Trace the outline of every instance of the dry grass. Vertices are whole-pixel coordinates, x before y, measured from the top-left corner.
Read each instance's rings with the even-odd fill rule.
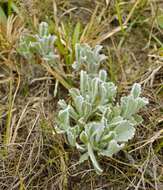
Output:
[[[157,21],[157,15],[163,12],[163,2],[156,0],[146,0],[120,1],[116,5],[114,0],[97,1],[83,0],[84,1],[70,0],[62,0],[30,1],[31,3],[22,0],[17,2],[20,9],[21,17],[10,17],[6,26],[1,27],[0,34],[0,150],[0,190],[50,190],[79,190],[77,189],[86,190],[90,189],[95,190],[163,190],[163,57],[161,47],[163,43],[163,31],[160,27]],[[74,27],[77,21],[83,24],[80,41],[93,45],[100,43],[104,46],[104,50],[108,57],[108,61],[104,65],[107,69],[111,79],[118,85],[120,94],[126,93],[133,82],[137,81],[142,84],[144,96],[149,98],[150,104],[142,113],[144,120],[143,125],[139,126],[134,139],[128,143],[124,150],[120,152],[112,158],[103,158],[99,161],[105,170],[103,174],[99,177],[94,171],[90,163],[86,162],[81,165],[76,164],[79,158],[79,152],[73,149],[67,145],[64,137],[55,134],[54,127],[57,110],[57,102],[59,98],[66,97],[67,90],[59,83],[57,97],[54,97],[55,81],[54,72],[53,68],[42,67],[37,59],[35,64],[30,64],[25,60],[16,52],[17,42],[23,30],[35,31],[39,22],[43,20],[49,21],[52,26],[52,31],[59,33],[67,49],[71,48],[71,35],[66,37],[66,24],[72,24],[68,26]],[[72,76],[70,66],[65,64],[66,57],[61,54],[60,62],[62,66],[65,70],[67,77]],[[71,27],[69,31],[74,31]],[[30,13],[28,10],[30,5]]]

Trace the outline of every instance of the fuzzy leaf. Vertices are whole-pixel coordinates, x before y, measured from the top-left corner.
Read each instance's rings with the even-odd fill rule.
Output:
[[[137,83],[135,83],[132,88],[131,92],[131,96],[132,94],[134,98],[136,98],[140,96],[141,92],[141,85]]]
[[[68,130],[67,131],[67,137],[69,142],[71,146],[75,146],[76,144],[76,139],[78,136],[80,132],[80,130],[79,126],[74,126],[76,127],[71,128]]]
[[[65,109],[60,111],[58,115],[58,117],[61,123],[64,123],[65,125],[69,125],[69,106]]]
[[[80,156],[80,158],[79,163],[83,163],[84,161],[88,160],[89,156],[88,152],[85,153]]]
[[[115,140],[118,142],[126,142],[131,139],[132,139],[135,133],[135,129],[132,125],[131,123],[126,120],[124,123],[117,126],[114,131],[115,131],[116,135]]]
[[[41,22],[41,24],[39,26],[39,35],[43,37],[48,36],[49,33],[48,28],[48,24],[45,22]]]
[[[105,81],[106,81],[107,77],[107,72],[104,70],[100,70],[99,75],[100,80]]]
[[[93,165],[95,169],[98,174],[101,174],[103,171],[99,165],[97,161],[93,151],[90,143],[88,143],[88,153]]]
[[[116,153],[124,147],[124,144],[119,145],[116,140],[111,140],[107,148],[107,149],[101,151],[99,154],[105,156],[112,157],[112,155]]]
[[[132,117],[131,116],[130,122],[135,126],[136,126],[142,123],[143,121],[143,119],[140,115],[136,114]]]

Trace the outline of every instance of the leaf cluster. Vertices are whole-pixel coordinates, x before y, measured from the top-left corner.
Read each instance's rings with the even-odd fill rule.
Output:
[[[113,83],[109,81],[105,70],[100,70],[100,65],[106,57],[102,54],[100,54],[101,46],[97,46],[93,49],[87,45],[83,44],[76,44],[76,61],[73,66],[78,72],[80,69],[80,88],[73,88],[69,90],[69,94],[71,97],[72,102],[66,103],[64,99],[59,101],[60,110],[58,114],[57,124],[56,129],[58,133],[64,133],[66,136],[69,144],[81,151],[82,155],[80,159],[80,163],[90,158],[97,173],[101,173],[103,171],[100,166],[97,160],[97,156],[111,156],[116,153],[124,147],[126,142],[134,137],[135,131],[135,127],[143,121],[142,117],[138,113],[141,108],[148,104],[148,100],[144,97],[140,97],[141,93],[141,86],[137,83],[134,84],[129,95],[121,98],[120,102],[116,102],[117,88]]]
[[[28,59],[32,60],[35,54],[38,55],[40,55],[43,60],[50,62],[55,61],[58,56],[55,54],[54,49],[54,43],[56,39],[56,36],[49,33],[48,25],[46,22],[42,22],[41,24],[40,22],[38,34],[32,35],[23,35],[20,40],[19,45],[19,50],[18,48],[19,53],[25,57],[27,59]]]

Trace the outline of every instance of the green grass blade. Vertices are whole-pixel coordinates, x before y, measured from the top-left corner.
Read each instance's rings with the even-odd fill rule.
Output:
[[[14,2],[11,2],[11,8],[15,13],[19,15],[20,13],[19,9],[18,8]]]
[[[72,40],[73,50],[74,48],[76,43],[80,42],[79,41],[80,36],[81,26],[80,22],[78,22],[75,27]]]
[[[0,5],[0,22],[1,24],[5,24],[7,22],[7,18],[4,12],[4,11]]]

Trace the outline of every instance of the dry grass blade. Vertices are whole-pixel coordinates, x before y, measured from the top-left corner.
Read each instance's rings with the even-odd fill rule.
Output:
[[[119,27],[118,27],[114,29],[113,30],[108,32],[105,34],[104,34],[92,42],[93,45],[97,44],[101,44],[103,42],[107,39],[111,37],[122,30],[121,26]],[[125,25],[123,25],[123,29],[126,29],[128,27]]]
[[[6,149],[9,144],[11,139],[12,133],[11,123],[12,117],[12,111],[14,104],[15,99],[17,95],[18,90],[20,85],[20,77],[18,77],[18,80],[16,88],[14,95],[12,95],[13,87],[13,82],[11,79],[9,82],[9,90],[10,88],[9,95],[9,109],[7,118],[6,129],[6,133],[4,139],[4,143],[6,147]],[[13,78],[12,74],[12,70],[11,73],[11,78]]]
[[[70,89],[71,87],[67,82],[62,76],[62,75],[55,70],[50,67],[49,65],[44,62],[43,61],[42,65],[51,75],[63,85],[66,89]]]

